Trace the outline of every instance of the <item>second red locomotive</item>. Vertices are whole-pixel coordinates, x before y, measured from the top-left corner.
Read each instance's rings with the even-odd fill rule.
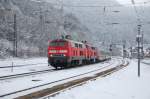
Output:
[[[54,40],[53,40],[49,42],[48,51],[48,62],[49,64],[57,69],[58,67],[65,68],[78,65],[85,64],[93,63],[98,61],[100,56],[100,54],[97,49],[97,48],[91,46],[85,42],[80,42],[68,39],[56,39]]]

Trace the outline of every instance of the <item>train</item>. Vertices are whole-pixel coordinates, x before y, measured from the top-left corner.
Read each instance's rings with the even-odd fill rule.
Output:
[[[86,42],[88,41],[83,41],[81,42],[70,39],[64,38],[60,38],[62,39],[55,39],[51,41],[49,41],[48,52],[48,64],[52,66],[56,69],[61,68],[66,68],[80,65],[87,64],[95,63],[101,61],[100,58],[101,60],[101,54],[96,47],[94,47],[91,45]]]

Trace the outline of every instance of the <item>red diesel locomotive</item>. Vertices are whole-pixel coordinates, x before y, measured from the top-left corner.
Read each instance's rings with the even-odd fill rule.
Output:
[[[78,65],[93,63],[98,61],[99,60],[99,56],[100,54],[97,49],[97,48],[91,46],[85,42],[79,42],[68,39],[55,39],[57,40],[53,40],[49,42],[48,51],[48,64],[56,68],[57,69],[58,67],[63,68],[65,68]]]

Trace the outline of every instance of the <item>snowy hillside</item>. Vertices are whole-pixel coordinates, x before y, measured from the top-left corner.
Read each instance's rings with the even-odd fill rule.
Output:
[[[59,35],[59,37],[64,33],[60,33],[60,32],[59,28],[64,20],[64,26],[65,32],[71,35],[76,39],[83,39],[81,40],[87,39],[85,33],[88,33],[89,31],[78,19],[74,14],[64,12],[64,16],[63,14],[64,19],[62,19],[62,13],[60,8],[55,8],[52,4],[45,2],[39,2],[31,0],[2,0],[0,3],[1,12],[0,15],[0,56],[1,58],[8,57],[13,55],[13,51],[14,31],[14,12],[16,15],[16,21],[18,48],[18,56],[22,57],[31,56],[46,56],[48,41],[49,40],[57,38]]]

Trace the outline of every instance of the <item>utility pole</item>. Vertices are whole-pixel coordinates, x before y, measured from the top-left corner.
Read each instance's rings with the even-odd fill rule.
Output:
[[[45,22],[43,15],[44,14],[42,8],[42,4],[40,0],[39,3],[39,12],[40,16],[39,14],[40,24],[40,36],[42,40],[43,38],[43,33],[45,33],[45,32],[44,29],[45,31],[45,26],[44,22]]]
[[[130,48],[130,59],[132,59],[132,45]]]
[[[142,58],[143,60],[144,56],[144,52],[143,47],[143,42],[144,34],[142,32],[142,37],[141,46]]]
[[[14,12],[14,48],[13,46],[14,53],[14,57],[17,57],[17,42],[18,44],[17,39],[17,25],[16,18],[16,14]]]
[[[109,49],[111,57],[113,55],[112,50],[112,44],[110,44]]]
[[[125,47],[126,49],[126,41],[123,41],[123,58],[127,57],[126,56],[126,52]]]
[[[60,4],[60,9],[61,13],[60,11],[61,16],[60,14],[61,18],[60,16],[61,20],[60,18],[61,23],[60,21],[59,32],[59,37],[63,37],[61,36],[66,35],[64,27],[65,21],[64,15],[64,11],[63,0],[59,0]]]
[[[138,25],[138,34],[136,40],[138,44],[138,50],[137,48],[138,52],[138,77],[140,77],[140,63],[141,55],[142,43],[141,44],[142,40],[141,29],[141,25]]]

